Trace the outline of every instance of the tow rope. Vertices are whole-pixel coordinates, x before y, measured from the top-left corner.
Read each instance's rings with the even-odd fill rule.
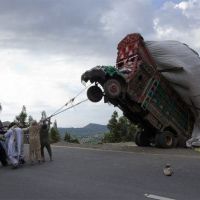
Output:
[[[47,116],[46,120],[51,118],[61,113],[66,111],[67,110],[79,105],[80,104],[86,102],[88,99],[83,100],[73,105],[74,100],[82,93],[88,88],[91,84],[90,85],[81,90],[79,93],[68,101],[62,106],[52,114],[48,117]],[[71,106],[64,109],[64,107],[69,106],[67,105],[71,103],[72,104]]]
[[[48,117],[46,118],[48,119],[57,115],[63,112],[76,106],[87,101],[88,101],[88,99],[84,99],[86,100],[83,100],[71,106],[61,110],[60,111],[55,113]]]

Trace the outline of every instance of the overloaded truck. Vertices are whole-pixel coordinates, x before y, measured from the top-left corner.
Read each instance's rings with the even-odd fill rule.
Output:
[[[191,137],[192,132],[195,120],[195,114],[192,108],[183,99],[180,94],[176,91],[172,85],[163,75],[164,72],[177,71],[177,72],[183,70],[179,67],[159,69],[149,50],[147,48],[141,35],[134,33],[126,36],[118,45],[118,51],[117,55],[116,66],[97,66],[87,71],[81,76],[81,80],[85,82],[89,81],[93,84],[87,91],[88,99],[93,102],[98,102],[103,98],[105,103],[110,103],[122,110],[124,115],[132,122],[138,124],[142,127],[140,132],[137,133],[135,137],[135,141],[138,146],[148,146],[152,145],[157,147],[166,148],[171,148],[179,145],[184,146],[186,140]]]

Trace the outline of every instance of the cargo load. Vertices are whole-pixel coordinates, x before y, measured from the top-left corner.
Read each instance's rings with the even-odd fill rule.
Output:
[[[196,52],[187,45],[176,41],[146,41],[145,44],[149,50],[159,69],[163,71],[163,75],[170,83],[173,87],[181,96],[186,103],[190,106],[193,111],[195,115],[195,126],[193,130],[193,137],[198,137],[200,134],[200,118],[199,120],[200,105],[200,58],[197,52]]]

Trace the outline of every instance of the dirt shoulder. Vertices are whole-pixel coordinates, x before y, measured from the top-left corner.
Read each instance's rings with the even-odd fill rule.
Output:
[[[180,148],[167,149],[163,149],[152,147],[139,147],[133,142],[118,143],[114,143],[94,144],[78,144],[68,143],[63,141],[61,142],[60,142],[52,144],[53,147],[58,147],[83,148],[96,149],[114,151],[123,151],[130,152],[156,154],[164,154],[171,155],[184,156],[188,156],[200,158],[200,149],[196,149]]]

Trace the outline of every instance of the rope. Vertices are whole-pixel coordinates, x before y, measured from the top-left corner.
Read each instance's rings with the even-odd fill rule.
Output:
[[[66,108],[67,109],[62,109],[67,106],[68,106],[69,102],[70,103],[72,104],[77,97],[87,89],[87,88],[91,86],[91,84],[89,85],[80,91],[77,95],[72,98],[57,110],[55,112],[45,119],[46,120],[50,119],[50,118],[59,114],[65,111],[78,105],[88,100],[89,99],[86,99],[75,104],[71,106]]]
[[[76,98],[88,88],[91,84],[89,85],[80,91],[76,96],[72,98],[57,110],[51,115],[50,116],[50,117],[47,118],[51,118],[52,115],[53,116],[57,113],[58,113],[65,107],[70,103],[73,103]]]
[[[86,100],[83,100],[75,104],[60,111],[54,114],[49,117],[45,118],[48,119],[57,115],[63,112],[76,106],[87,101],[88,101],[88,99],[84,99]]]

